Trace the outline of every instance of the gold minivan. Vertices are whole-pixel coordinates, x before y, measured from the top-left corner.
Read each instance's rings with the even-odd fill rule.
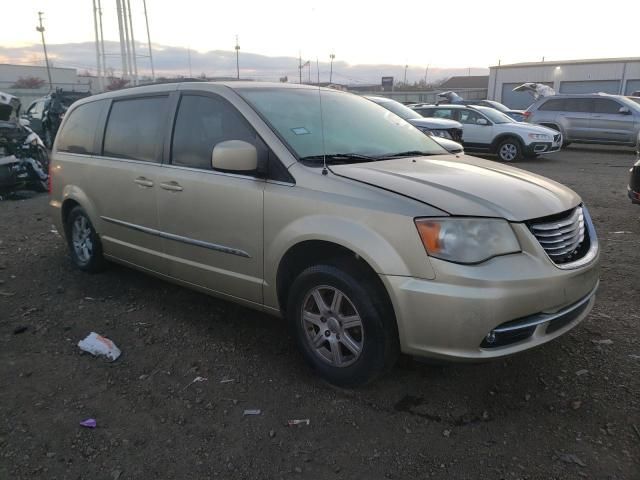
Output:
[[[587,210],[577,194],[558,183],[512,167],[463,155],[450,155],[426,135],[386,109],[362,97],[343,92],[298,85],[251,82],[207,83],[194,82],[139,87],[93,96],[76,103],[68,110],[52,151],[50,205],[54,221],[65,235],[73,262],[83,271],[98,272],[109,259],[204,292],[288,319],[303,356],[320,375],[338,385],[364,384],[392,366],[400,353],[446,360],[475,361],[502,357],[536,346],[562,335],[583,320],[592,308],[598,283],[598,240]]]

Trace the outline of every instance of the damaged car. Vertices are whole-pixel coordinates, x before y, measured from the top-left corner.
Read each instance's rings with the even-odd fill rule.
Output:
[[[21,103],[17,97],[0,92],[0,196],[5,196],[17,190],[33,190],[39,192],[47,192],[48,182],[48,153],[40,137],[30,129],[26,122],[20,118]]]
[[[62,120],[69,107],[76,101],[91,95],[90,92],[64,91],[61,88],[45,96],[32,102],[25,111],[24,118],[29,121],[31,129],[38,134],[48,149],[51,149]]]

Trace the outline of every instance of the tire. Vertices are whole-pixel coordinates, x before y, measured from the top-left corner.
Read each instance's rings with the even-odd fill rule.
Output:
[[[360,266],[346,260],[338,265],[318,265],[307,268],[294,281],[290,289],[287,306],[287,315],[294,337],[305,360],[320,376],[330,383],[343,387],[353,387],[368,383],[393,366],[397,360],[400,351],[396,323],[392,310],[385,301],[386,294],[378,284],[366,278],[366,274]],[[336,295],[342,295],[340,303],[335,307]]]
[[[519,140],[513,137],[508,137],[500,142],[496,150],[499,159],[504,162],[513,162],[522,159],[523,155],[523,151],[522,146]]]
[[[103,270],[105,265],[100,239],[84,209],[79,206],[75,206],[70,212],[65,223],[65,234],[71,258],[73,262],[80,270],[91,273],[99,272]]]

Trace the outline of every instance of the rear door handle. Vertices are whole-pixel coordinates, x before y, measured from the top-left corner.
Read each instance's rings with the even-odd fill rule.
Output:
[[[134,181],[134,183],[144,187],[151,187],[155,184],[151,181],[144,177],[137,177]]]
[[[178,184],[177,182],[173,181],[169,182],[160,184],[160,187],[165,190],[178,192],[183,190],[183,187]]]

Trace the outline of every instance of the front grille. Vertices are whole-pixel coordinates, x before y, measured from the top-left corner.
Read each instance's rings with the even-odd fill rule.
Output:
[[[565,264],[579,259],[585,255],[589,248],[589,239],[582,207],[580,206],[570,211],[528,222],[528,227],[552,261],[557,264]]]
[[[560,134],[556,134],[555,136],[554,134],[554,142],[556,142],[556,143],[560,141],[561,136]]]

